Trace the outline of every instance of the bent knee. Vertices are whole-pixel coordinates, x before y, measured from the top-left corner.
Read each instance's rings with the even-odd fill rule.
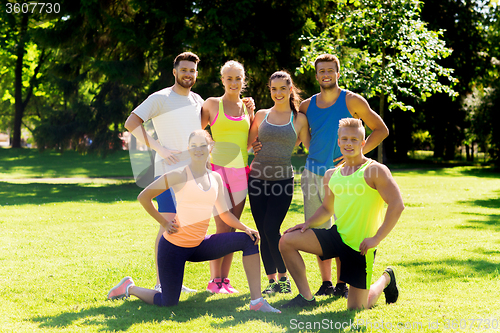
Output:
[[[282,248],[286,248],[291,246],[292,245],[291,238],[292,238],[290,234],[283,234],[280,239],[279,241],[279,245],[280,251]]]

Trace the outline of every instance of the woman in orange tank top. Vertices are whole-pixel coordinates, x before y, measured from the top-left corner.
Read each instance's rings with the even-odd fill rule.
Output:
[[[162,306],[172,306],[178,304],[181,291],[184,270],[186,261],[198,262],[217,259],[236,251],[243,251],[243,263],[247,276],[251,297],[250,310],[267,312],[281,312],[271,306],[261,297],[260,261],[257,243],[260,239],[258,232],[249,228],[239,221],[227,208],[222,180],[219,174],[206,169],[206,165],[212,143],[210,136],[206,131],[198,130],[190,134],[188,150],[191,156],[191,163],[183,169],[166,173],[143,190],[137,198],[148,213],[166,230],[158,245],[158,269],[163,292],[137,287],[129,276],[124,278],[108,292],[108,299],[118,299],[134,295],[147,303]],[[176,219],[168,221],[161,215],[152,203],[152,199],[170,188],[174,190],[178,202]],[[214,206],[222,220],[230,226],[245,232],[224,233],[205,235]]]

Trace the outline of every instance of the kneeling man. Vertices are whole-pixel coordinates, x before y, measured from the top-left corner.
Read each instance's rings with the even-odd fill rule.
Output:
[[[339,257],[342,264],[340,280],[344,281],[350,285],[348,296],[348,309],[368,309],[376,303],[380,295],[384,291],[387,303],[395,303],[399,294],[393,270],[388,267],[379,279],[370,286],[376,249],[377,245],[386,237],[396,224],[404,208],[400,191],[388,168],[384,165],[365,157],[362,151],[365,141],[365,130],[361,120],[352,118],[344,118],[339,121],[338,142],[345,161],[342,165],[327,171],[323,181],[325,188],[325,199],[315,214],[304,223],[288,229],[280,239],[280,250],[285,263],[299,290],[300,294],[282,307],[311,306],[317,304],[308,284],[304,262],[299,251],[320,255],[322,260]],[[334,213],[337,218],[334,225],[329,229],[311,229],[327,221]],[[383,214],[384,202],[389,204],[384,218]]]

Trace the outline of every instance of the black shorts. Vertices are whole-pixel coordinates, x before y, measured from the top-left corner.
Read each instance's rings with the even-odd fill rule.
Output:
[[[340,235],[337,230],[337,226],[333,225],[330,229],[312,229],[316,236],[320,244],[324,255],[319,257],[323,260],[339,257],[341,262],[340,276],[340,280],[343,281],[356,288],[363,289],[369,289],[371,284],[371,280],[376,251],[371,250],[365,255],[361,255],[360,252],[354,250],[343,242]]]

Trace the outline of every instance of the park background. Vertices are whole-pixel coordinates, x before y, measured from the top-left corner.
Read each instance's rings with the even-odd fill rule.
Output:
[[[295,331],[290,320],[342,323],[355,320],[408,325],[410,331],[467,331],[486,328],[486,319],[491,326],[500,319],[499,292],[500,238],[500,179],[497,167],[500,156],[500,13],[498,1],[311,1],[156,1],[106,0],[58,1],[58,13],[12,1],[3,0],[0,15],[0,130],[11,147],[0,149],[0,331],[83,331]],[[320,52],[336,53],[341,60],[340,86],[360,93],[383,118],[390,130],[383,154],[401,188],[407,208],[394,232],[380,245],[374,274],[380,274],[389,263],[397,268],[403,295],[396,305],[386,306],[382,298],[376,308],[366,312],[346,311],[344,299],[320,298],[320,306],[313,310],[296,310],[280,315],[263,315],[246,312],[249,295],[240,259],[233,264],[231,279],[242,294],[227,296],[207,294],[184,295],[178,308],[164,309],[148,306],[137,300],[106,302],[107,290],[125,275],[131,275],[140,286],[154,286],[153,241],[157,227],[134,200],[141,189],[134,183],[123,125],[130,112],[152,92],[173,85],[172,64],[175,55],[188,49],[200,55],[199,76],[193,90],[204,98],[223,95],[218,69],[226,60],[235,59],[245,64],[249,84],[244,96],[253,96],[258,109],[272,106],[266,82],[274,70],[288,69],[305,98],[319,91],[310,62]],[[187,264],[186,285],[203,291],[209,278],[208,264]],[[302,198],[298,185],[283,229],[303,221]],[[305,256],[312,289],[321,283],[313,256]],[[299,149],[292,162],[298,171],[303,165],[305,153]],[[290,297],[281,295],[270,298],[271,304],[281,305]],[[241,220],[253,226],[248,203]],[[362,325],[353,331],[378,330]],[[429,324],[438,321],[438,329]]]

